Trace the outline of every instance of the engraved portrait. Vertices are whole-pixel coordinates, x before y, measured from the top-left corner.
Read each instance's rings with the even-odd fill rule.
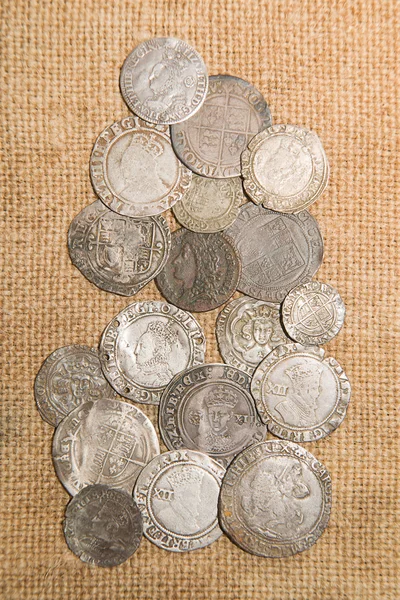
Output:
[[[284,373],[290,382],[286,396],[276,404],[274,409],[280,416],[284,423],[295,426],[304,427],[308,427],[316,425],[319,421],[317,414],[319,407],[319,399],[322,391],[321,382],[322,368],[316,364],[310,363],[302,365],[302,364],[292,366],[284,370]]]
[[[95,400],[105,395],[109,396],[109,392],[108,385],[102,374],[101,369],[95,356],[91,361],[87,356],[75,357],[68,359],[64,359],[59,369],[55,370],[50,383],[53,395],[57,397],[57,402],[69,412],[73,407],[81,404],[89,400]]]
[[[167,384],[175,374],[170,365],[171,354],[176,347],[180,345],[177,332],[174,328],[173,324],[169,322],[154,321],[150,322],[145,330],[138,338],[133,350],[134,360],[141,379],[151,386],[162,386]]]
[[[233,319],[231,328],[232,334],[232,341],[234,349],[247,361],[257,364],[274,348],[278,345],[285,342],[287,339],[283,332],[279,322],[279,314],[277,310],[263,304],[240,313]]]
[[[89,503],[84,510],[76,513],[76,527],[80,534],[80,542],[82,546],[88,553],[97,555],[107,552],[117,553],[124,557],[126,548],[129,544],[129,535],[130,535],[128,515],[121,511],[120,504],[116,507],[113,502],[108,500]]]

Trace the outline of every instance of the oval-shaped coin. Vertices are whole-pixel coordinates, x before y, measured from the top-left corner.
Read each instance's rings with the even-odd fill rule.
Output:
[[[316,220],[306,210],[296,214],[280,214],[248,202],[241,207],[238,217],[232,226],[225,230],[224,234],[231,237],[237,248],[242,264],[242,269],[238,289],[251,297],[270,302],[281,302],[292,288],[311,279],[321,265],[323,254],[323,240]]]
[[[241,156],[243,184],[246,192],[256,204],[263,204],[266,208],[285,213],[296,213],[308,207],[320,196],[327,186],[329,174],[329,167],[326,155],[318,136],[313,132],[294,125],[274,125],[262,131],[252,138]]]
[[[118,400],[102,399],[95,402],[88,402],[76,408],[63,419],[56,429],[53,440],[53,461],[56,472],[61,482],[70,494],[74,495],[85,486],[92,484],[104,484],[114,488],[119,488],[131,493],[138,474],[145,465],[160,452],[157,436],[152,423],[142,411],[133,405]]]
[[[34,387],[35,398],[40,415],[49,424],[56,427],[64,417],[77,407],[88,401],[92,401],[107,397],[112,398],[116,397],[115,391],[109,385],[102,372],[97,349],[82,345],[71,345],[57,349],[48,356],[42,365],[36,377]]]
[[[259,419],[253,399],[250,393],[250,376],[235,368],[224,364],[205,364],[187,370],[174,378],[163,394],[159,411],[159,428],[165,444],[170,449],[188,448],[206,453],[226,467],[233,458],[246,447],[263,440],[268,430]]]
[[[183,449],[162,454],[151,461],[141,472],[134,489],[134,498],[143,516],[144,534],[149,541],[164,549],[175,552],[186,552],[207,546],[223,535],[218,523],[218,500],[222,478],[226,470],[211,458],[203,453]]]
[[[120,78],[120,86],[122,95],[129,108],[140,117],[149,122],[161,124],[179,123],[194,114],[200,107],[205,99],[208,86],[208,78],[206,66],[198,52],[184,41],[173,38],[154,38],[141,43],[127,56],[122,68]]]
[[[84,562],[103,567],[112,567],[123,563],[138,549],[143,535],[143,525],[141,513],[130,495],[124,491],[97,484],[88,486],[82,489],[68,504],[63,525],[67,544],[71,551]]]
[[[192,315],[168,303],[157,301],[134,302],[121,311],[104,330],[100,343],[100,359],[104,374],[113,388],[123,396],[140,403],[149,404],[158,404],[163,390],[175,375],[187,368],[204,362],[206,342],[204,334],[199,324]]]
[[[283,441],[271,440],[247,448],[234,460],[228,468],[222,484],[219,505],[220,525],[234,543],[247,552],[260,556],[274,558],[288,557],[308,549],[317,541],[328,524],[332,501],[332,487],[329,472],[313,455],[297,444]]]
[[[266,127],[271,126],[271,115],[267,103],[259,91],[251,84],[237,77],[226,75],[217,75],[209,77],[209,89],[203,106],[195,115],[183,123],[171,126],[171,135],[173,147],[181,161],[197,174],[215,178],[235,177],[241,174],[240,156],[253,136]]]
[[[256,369],[251,384],[251,391],[261,418],[271,433],[281,438],[301,443],[321,439],[333,432],[344,421],[351,394],[350,382],[339,364],[333,357],[324,358],[324,350],[315,346],[303,346],[299,344],[283,344],[273,350]]]
[[[194,312],[201,312],[213,310],[229,299],[235,291],[239,281],[241,269],[240,259],[233,242],[221,233],[207,234],[194,233],[183,228],[172,233],[172,241],[170,255],[166,265],[156,279],[157,286],[166,299],[182,309]]]
[[[90,175],[94,190],[105,205],[117,213],[128,217],[141,218],[160,214],[174,205],[181,197],[184,190],[188,188],[191,180],[191,172],[178,160],[171,146],[168,125],[153,125],[131,115],[106,128],[99,136],[94,145],[90,159]]]

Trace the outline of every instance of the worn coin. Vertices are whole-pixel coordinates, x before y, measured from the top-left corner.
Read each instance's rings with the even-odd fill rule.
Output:
[[[126,490],[130,494],[140,470],[160,451],[156,432],[150,420],[141,410],[134,406],[118,400],[102,399],[95,402],[88,402],[76,408],[63,419],[56,429],[53,440],[53,460],[56,472],[61,482],[70,494],[74,495],[86,485],[99,483]]]
[[[104,374],[114,389],[123,396],[140,403],[151,404],[158,404],[163,390],[175,375],[187,368],[204,362],[206,340],[201,327],[192,315],[168,303],[157,301],[146,301],[133,303],[121,311],[105,328],[100,343],[100,359]]]
[[[122,68],[120,78],[120,86],[122,95],[129,108],[140,117],[149,122],[161,124],[179,123],[194,114],[200,107],[205,99],[208,86],[208,79],[206,66],[198,52],[185,42],[174,38],[154,38],[138,45],[127,57]]]
[[[63,525],[66,541],[70,550],[84,562],[104,567],[110,567],[118,565],[127,560],[139,547],[143,532],[143,525],[141,513],[130,495],[124,491],[97,484],[88,486],[82,489],[68,504]]]
[[[287,557],[308,549],[316,542],[328,524],[332,501],[331,479],[328,470],[313,455],[297,444],[285,441],[270,440],[247,448],[234,460],[228,468],[222,484],[219,505],[220,524],[229,537],[244,550],[259,556],[274,558]]]
[[[117,213],[130,217],[139,218],[160,214],[175,204],[181,197],[184,190],[189,186],[191,179],[191,172],[178,160],[171,146],[168,125],[151,125],[132,115],[106,128],[96,140],[90,159],[90,175],[94,190],[104,204]]]
[[[280,302],[292,288],[311,279],[321,264],[323,255],[323,242],[317,222],[306,210],[296,214],[280,214],[249,202],[241,207],[237,220],[224,233],[232,238],[237,248],[242,264],[242,269],[238,289],[249,296],[265,301]]]
[[[271,116],[267,103],[261,94],[253,85],[239,78],[228,75],[217,75],[209,78],[209,89],[203,106],[195,115],[183,123],[171,126],[171,135],[173,147],[181,161],[197,174],[215,178],[235,177],[241,174],[240,156],[252,137],[266,127],[271,126]]]
[[[333,357],[324,358],[324,350],[315,346],[303,346],[299,344],[283,344],[274,349],[261,363],[255,371],[251,384],[251,391],[255,400],[261,419],[268,427],[269,431],[278,437],[300,443],[317,440],[327,436],[341,424],[345,417],[351,394],[350,383],[342,368]]]
[[[222,478],[226,470],[211,458],[203,453],[183,449],[162,454],[151,461],[141,472],[134,489],[134,498],[143,515],[144,534],[151,542],[164,549],[175,552],[182,552],[194,550],[207,546],[220,537],[222,533],[218,523],[218,500]]]

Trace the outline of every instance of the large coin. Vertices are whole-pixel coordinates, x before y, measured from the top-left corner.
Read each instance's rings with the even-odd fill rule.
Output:
[[[170,255],[167,264],[155,280],[164,298],[183,309],[195,312],[200,312],[213,310],[229,299],[235,291],[240,277],[241,267],[238,253],[232,241],[221,233],[207,234],[194,233],[182,228],[172,233],[172,243]]]
[[[127,57],[122,68],[120,78],[120,86],[122,95],[129,108],[140,117],[149,122],[163,124],[169,124],[181,122],[195,113],[200,107],[206,96],[208,84],[207,69],[200,55],[189,45],[185,42],[174,38],[154,38],[138,45]]]
[[[138,548],[142,539],[143,529],[142,516],[137,506],[130,495],[123,491],[99,484],[85,487],[73,498],[67,506],[64,523],[64,533],[69,549],[84,562],[104,567],[110,567],[118,565],[127,560]]]
[[[222,533],[218,523],[217,508],[221,482],[225,472],[224,468],[207,455],[189,450],[183,449],[162,454],[151,461],[141,472],[134,489],[134,498],[143,515],[144,534],[150,541],[162,548],[175,552],[182,552],[194,550],[207,546],[220,537]]]
[[[163,394],[159,411],[159,425],[161,434],[166,445],[170,449],[187,448],[204,452],[225,466],[244,448],[265,438],[267,429],[260,421],[250,391],[250,377],[236,368],[222,364],[207,364],[191,368],[174,378]]]
[[[145,465],[159,453],[159,444],[155,430],[150,420],[141,410],[134,406],[118,400],[103,399],[96,402],[88,402],[78,407],[65,417],[56,429],[53,440],[53,460],[56,472],[61,482],[70,494],[74,495],[81,489],[90,484],[105,484],[115,488],[119,488],[131,493],[138,474]]]
[[[238,368],[250,375],[265,356],[278,345],[289,341],[281,326],[280,319],[279,305],[265,302],[245,296],[231,301],[218,315],[216,326],[216,333],[219,349],[225,362]]]
[[[245,551],[259,556],[277,558],[290,556],[308,549],[316,542],[328,524],[332,501],[331,479],[328,470],[313,455],[297,444],[283,441],[270,440],[247,448],[232,462],[227,471],[222,484],[219,507],[219,513],[221,526],[230,538]]]
[[[323,242],[317,222],[306,210],[295,215],[289,214],[280,214],[250,203],[241,207],[239,215],[234,224],[225,231],[234,241],[242,262],[242,271],[238,289],[251,297],[270,302],[281,302],[292,288],[311,279],[321,264],[323,255]]]
[[[165,302],[156,301],[134,302],[120,312],[104,330],[100,343],[100,359],[104,374],[114,389],[123,396],[140,403],[151,404],[158,404],[163,390],[176,374],[191,366],[203,363],[206,343],[204,334],[200,326],[193,316],[182,310]]]
[[[315,346],[304,347],[299,344],[283,344],[274,349],[262,362],[255,371],[251,384],[251,391],[256,402],[257,408],[263,422],[267,425],[270,432],[281,438],[301,443],[320,439],[332,433],[343,421],[350,400],[351,390],[347,376],[337,361],[332,357],[324,358],[324,350]]]
[[[200,175],[216,178],[234,177],[241,175],[240,157],[251,138],[261,130],[271,125],[271,115],[266,101],[257,89],[249,83],[239,78],[228,75],[217,75],[209,78],[209,90],[204,104],[195,116],[181,124],[171,126],[171,132],[172,142],[175,150],[180,159],[192,170]]]
[[[158,274],[165,264],[168,257],[171,243],[171,235],[165,219],[161,216],[136,219],[120,215],[108,209],[101,201],[97,200],[82,210],[71,223],[68,234],[68,246],[72,262],[86,278],[102,290],[130,297],[135,294]]]
[[[93,148],[90,160],[90,174],[93,187],[96,193],[105,205],[121,215],[138,218],[160,214],[175,204],[181,198],[183,191],[190,185],[191,173],[177,158],[171,146],[168,126],[163,125],[156,126],[145,122],[134,116],[129,116],[106,128],[97,139]]]
[[[329,165],[321,143],[318,137],[314,132],[292,125],[273,125],[256,135],[250,142],[241,157],[245,191],[256,204],[262,204],[267,208],[280,212],[289,213],[296,213],[306,208],[318,198],[327,186],[329,174]]]

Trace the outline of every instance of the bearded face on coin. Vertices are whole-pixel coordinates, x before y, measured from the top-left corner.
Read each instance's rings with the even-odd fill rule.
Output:
[[[295,365],[285,370],[285,375],[290,379],[290,386],[286,395],[285,399],[276,404],[275,409],[283,419],[285,423],[290,425],[309,426],[315,425],[318,421],[317,412],[319,408],[319,398],[322,390],[320,383],[322,371],[317,365],[310,364],[308,365]]]

